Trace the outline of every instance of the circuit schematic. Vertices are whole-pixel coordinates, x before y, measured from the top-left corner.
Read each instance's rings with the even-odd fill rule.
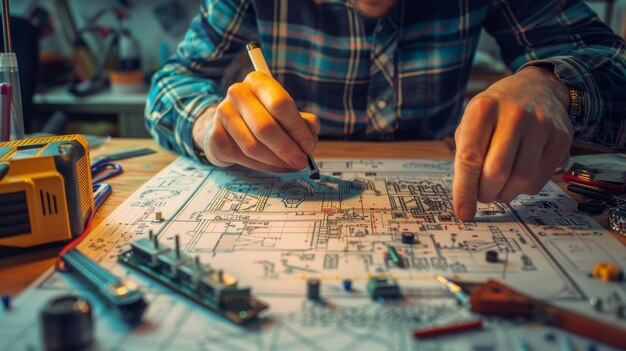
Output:
[[[304,173],[276,175],[235,167],[220,169],[199,165],[184,158],[179,158],[140,188],[80,244],[81,251],[116,273],[141,282],[152,293],[154,304],[147,317],[154,316],[156,325],[149,335],[176,325],[168,334],[173,341],[154,344],[161,350],[182,346],[201,350],[208,341],[212,349],[251,348],[238,343],[252,338],[258,350],[280,349],[284,347],[307,349],[334,348],[319,339],[322,335],[348,348],[357,347],[414,349],[408,330],[417,326],[462,317],[465,312],[451,302],[449,295],[433,278],[435,274],[473,281],[496,278],[523,292],[558,303],[582,307],[590,296],[603,296],[626,301],[626,289],[623,283],[604,285],[587,275],[598,260],[606,260],[626,268],[626,253],[619,243],[589,216],[576,210],[576,203],[551,181],[536,196],[520,196],[510,204],[480,204],[474,222],[462,222],[455,216],[452,206],[452,162],[432,160],[318,160],[323,181],[337,184],[331,187],[308,180]],[[116,258],[132,241],[147,236],[148,230],[153,230],[160,240],[168,241],[179,235],[181,250],[227,270],[270,302],[270,325],[244,337],[237,337],[242,331],[214,320],[160,287],[138,278],[116,263]],[[419,301],[418,305],[382,306],[368,300],[365,285],[373,274],[396,278],[407,301]],[[119,338],[106,341],[112,349],[134,349],[147,335],[108,330]],[[29,294],[45,294],[68,288],[68,282],[53,273],[29,290]],[[328,305],[320,306],[306,301],[306,280],[312,276],[321,280],[321,294]],[[181,327],[195,318],[217,327],[205,334],[191,336],[198,326]],[[397,267],[385,254],[387,245],[392,245],[402,257],[404,268]],[[387,318],[394,332],[378,333],[381,318]],[[402,233],[413,233],[416,239],[413,245],[401,244]],[[348,294],[340,287],[343,279],[352,279],[355,288]],[[458,346],[453,340],[447,343],[436,342],[433,351]],[[486,262],[486,251],[498,252],[498,262]],[[239,341],[217,340],[216,329]],[[332,329],[340,326],[349,331],[340,336]],[[356,341],[364,335],[376,336],[377,340]],[[163,213],[163,220],[154,219],[157,212]],[[517,327],[497,333],[515,333]]]

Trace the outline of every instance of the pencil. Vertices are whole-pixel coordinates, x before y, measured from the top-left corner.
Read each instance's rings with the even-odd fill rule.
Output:
[[[272,74],[263,55],[260,45],[256,42],[252,42],[248,44],[247,43],[246,48],[251,61],[256,71],[263,73],[273,78]],[[319,169],[311,154],[307,154],[307,168],[309,172],[309,178],[315,180],[320,180],[320,174]]]

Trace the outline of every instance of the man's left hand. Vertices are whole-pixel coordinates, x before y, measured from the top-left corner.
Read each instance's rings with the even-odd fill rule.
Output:
[[[465,112],[455,134],[456,149],[453,197],[455,213],[462,221],[471,221],[476,213],[477,201],[485,203],[496,201],[508,203],[520,194],[537,194],[554,173],[555,169],[567,160],[573,135],[573,129],[568,118],[569,93],[567,87],[563,84],[548,70],[531,66],[497,82],[471,100],[466,107]]]

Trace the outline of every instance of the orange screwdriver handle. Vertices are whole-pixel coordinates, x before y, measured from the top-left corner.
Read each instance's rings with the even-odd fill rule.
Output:
[[[544,322],[579,335],[587,337],[622,349],[626,349],[626,329],[620,328],[569,310],[563,309],[536,299],[531,298],[514,290],[507,286],[494,280],[490,280],[472,292],[469,300],[472,311],[483,314],[510,317],[532,317]]]

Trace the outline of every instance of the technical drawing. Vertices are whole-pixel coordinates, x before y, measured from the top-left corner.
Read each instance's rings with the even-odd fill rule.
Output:
[[[239,167],[220,169],[198,165],[187,159],[179,158],[144,185],[88,236],[78,248],[118,274],[132,278],[132,274],[116,264],[116,255],[152,229],[161,240],[171,240],[179,234],[181,250],[200,257],[216,268],[226,268],[243,284],[253,286],[255,293],[270,302],[270,323],[256,331],[233,329],[198,312],[163,289],[141,280],[139,284],[149,286],[156,305],[151,313],[157,326],[150,336],[166,325],[170,342],[163,345],[163,337],[154,337],[155,348],[230,349],[332,348],[413,349],[409,330],[423,324],[440,323],[463,315],[464,310],[455,305],[446,292],[433,278],[436,273],[473,281],[500,279],[520,291],[552,301],[585,305],[589,296],[614,294],[626,301],[625,286],[606,287],[588,276],[596,260],[604,259],[626,268],[626,255],[614,238],[588,216],[576,210],[576,203],[551,182],[536,196],[520,196],[510,204],[479,204],[475,221],[462,222],[455,216],[452,204],[452,162],[425,160],[322,160],[318,162],[324,178],[338,185],[334,188],[308,180],[306,172],[278,175],[252,171]],[[397,279],[407,303],[399,306],[380,305],[370,301],[365,289],[367,281],[374,274]],[[306,290],[306,278],[319,278],[326,307],[303,301]],[[111,349],[132,349],[147,337],[133,334],[117,335],[109,341]],[[67,289],[67,283],[53,274],[31,291],[32,295]],[[405,268],[398,268],[386,255],[388,245],[392,245],[402,257]],[[342,279],[352,279],[354,288],[348,297],[341,286]],[[490,250],[497,251],[501,260],[495,263],[486,262],[485,255]],[[415,234],[415,244],[401,244],[401,235],[407,232]],[[154,211],[161,211],[167,220],[154,222]],[[340,344],[325,344],[319,337],[335,341]],[[211,328],[198,329],[201,323],[211,323]],[[380,320],[391,324],[380,329]],[[433,344],[432,350],[446,349]]]

